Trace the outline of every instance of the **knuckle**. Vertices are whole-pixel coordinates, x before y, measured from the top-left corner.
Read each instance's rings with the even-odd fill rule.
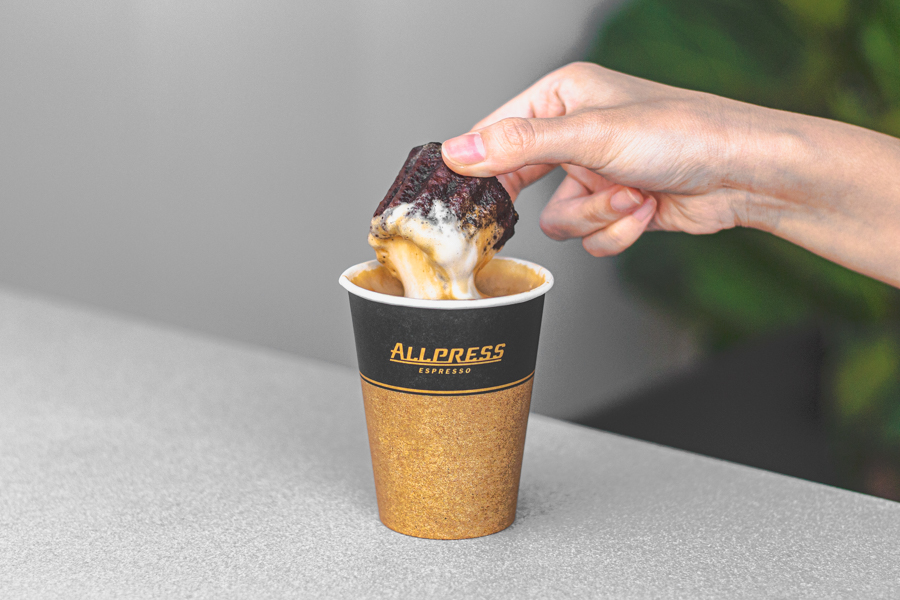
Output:
[[[583,218],[589,222],[601,226],[608,224],[611,220],[611,216],[606,207],[608,200],[596,196],[585,204]]]
[[[629,246],[631,242],[630,236],[627,235],[617,228],[609,228],[606,232],[606,237],[608,241],[608,244],[613,253],[617,254]]]
[[[562,241],[568,239],[568,236],[563,233],[558,224],[554,223],[552,219],[542,214],[539,221],[540,228],[546,236],[556,241]]]
[[[620,253],[630,246],[633,241],[625,232],[620,231],[614,227],[609,227],[591,236],[584,238],[583,243],[584,248],[592,255],[596,257],[612,256]]]
[[[599,81],[603,79],[607,70],[597,64],[582,61],[570,63],[558,70],[556,80],[564,94],[567,90],[568,94],[577,97],[581,97],[595,86]]]
[[[585,250],[591,255],[598,258],[608,256],[611,254],[606,247],[597,243],[589,238],[585,238],[582,243]]]
[[[526,151],[533,147],[535,143],[535,132],[533,126],[527,119],[515,117],[504,119],[498,123],[499,129],[499,142],[505,146],[507,150],[518,151]]]
[[[603,68],[594,63],[583,61],[575,61],[564,66],[561,70],[564,74],[573,77],[582,77],[596,73]]]

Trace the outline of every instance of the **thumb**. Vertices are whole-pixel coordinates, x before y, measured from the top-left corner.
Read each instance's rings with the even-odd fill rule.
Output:
[[[590,168],[602,163],[600,159],[608,136],[602,123],[596,117],[588,119],[585,113],[552,118],[506,118],[481,129],[446,141],[442,146],[443,158],[448,167],[462,175],[484,177],[513,172],[527,165],[548,164],[573,164]]]

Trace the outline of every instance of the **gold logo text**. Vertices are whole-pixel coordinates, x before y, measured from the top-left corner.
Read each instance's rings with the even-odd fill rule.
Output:
[[[460,348],[435,348],[431,350],[421,347],[416,349],[412,346],[406,346],[398,341],[393,348],[390,355],[390,361],[404,364],[438,366],[466,366],[500,362],[504,354],[505,343],[494,345]]]

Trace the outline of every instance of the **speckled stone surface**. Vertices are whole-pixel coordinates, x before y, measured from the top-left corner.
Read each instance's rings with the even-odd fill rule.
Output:
[[[485,538],[456,541],[423,540],[394,533],[378,521],[359,380],[352,370],[192,335],[12,293],[0,293],[0,593],[1,597],[130,598],[155,597],[228,598],[900,598],[900,505],[533,416],[529,425],[517,520],[509,529]]]

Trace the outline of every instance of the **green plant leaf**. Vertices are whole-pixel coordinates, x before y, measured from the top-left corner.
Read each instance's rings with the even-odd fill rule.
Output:
[[[848,19],[850,4],[849,0],[781,0],[782,4],[789,8],[795,15],[811,26],[829,29],[835,29],[845,24]]]
[[[900,106],[897,106],[886,113],[879,121],[877,129],[883,132],[896,137],[900,137]]]
[[[900,384],[891,390],[891,397],[885,402],[886,406],[885,414],[881,428],[881,438],[884,446],[888,446],[893,448],[895,452],[900,452]]]
[[[858,91],[850,88],[839,88],[831,90],[827,100],[831,114],[840,121],[868,128],[873,128],[876,122],[871,109],[865,104]]]
[[[900,371],[900,347],[895,336],[888,334],[869,340],[859,341],[849,347],[836,373],[835,386],[835,396],[841,418],[848,420],[857,419],[864,414],[874,410],[882,399],[882,394],[889,390],[892,384],[896,384]]]
[[[657,81],[770,105],[776,102],[780,89],[777,79],[780,74],[792,70],[791,60],[784,60],[797,55],[801,45],[788,27],[774,16],[769,2],[727,1],[648,0],[628,4],[609,22],[592,53],[592,59],[612,68]]]
[[[897,308],[900,304],[900,290],[836,264],[782,239],[756,231],[747,231],[740,233],[770,258],[770,268],[781,272],[801,290],[807,301],[820,316],[829,315],[853,322],[868,322],[897,317]]]
[[[861,43],[863,54],[877,82],[885,100],[889,103],[894,104],[900,102],[900,48],[885,23],[881,20],[875,20],[868,22],[861,34]]]
[[[698,253],[695,245],[690,259],[686,263],[686,275],[694,302],[704,312],[715,315],[733,329],[749,335],[787,324],[797,324],[811,317],[810,306],[778,272],[770,269],[754,255],[743,252],[735,244],[719,243],[715,251],[705,248]],[[729,241],[726,236],[720,234],[718,242]]]

